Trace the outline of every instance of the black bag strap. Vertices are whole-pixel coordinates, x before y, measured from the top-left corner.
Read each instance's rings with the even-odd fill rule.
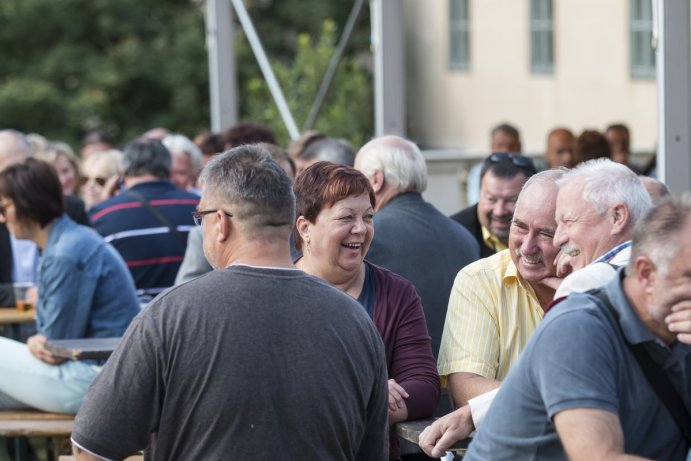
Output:
[[[691,443],[691,418],[683,400],[662,367],[656,362],[653,359],[645,348],[643,344],[638,344],[634,345],[630,344],[624,335],[619,324],[619,315],[612,305],[604,290],[600,289],[588,291],[587,293],[599,299],[602,303],[613,315],[617,326],[625,342],[637,361],[648,382],[673,418],[679,427],[686,442],[688,447]]]
[[[187,237],[177,230],[176,225],[172,222],[162,213],[150,204],[148,200],[139,193],[130,190],[125,193],[143,204],[152,215],[162,224],[169,228],[171,235],[173,236],[186,247],[187,245]]]

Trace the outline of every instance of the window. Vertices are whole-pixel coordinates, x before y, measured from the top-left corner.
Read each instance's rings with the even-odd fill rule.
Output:
[[[449,68],[456,70],[468,70],[470,66],[469,35],[469,0],[449,0],[449,16],[450,20],[449,27]]]
[[[630,48],[631,64],[631,75],[635,78],[655,78],[655,51],[652,46],[652,31],[653,27],[652,16],[652,7],[651,0],[631,0],[630,5],[630,30],[631,44]]]
[[[531,0],[530,5],[530,22],[531,44],[531,70],[535,73],[552,73],[554,61],[554,47],[553,40],[554,36],[553,21],[553,4],[552,0]]]

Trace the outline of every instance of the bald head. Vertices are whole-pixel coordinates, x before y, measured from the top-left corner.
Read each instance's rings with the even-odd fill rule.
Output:
[[[4,171],[8,167],[14,164],[23,162],[32,155],[32,153],[30,145],[23,134],[15,130],[8,129],[4,130],[0,130],[0,171]]]
[[[667,185],[656,179],[646,176],[639,176],[640,181],[651,196],[652,201],[655,201],[662,197],[670,194],[670,191]]]
[[[546,159],[550,168],[554,168],[562,166],[569,167],[572,165],[575,142],[575,138],[572,132],[565,128],[558,128],[551,131],[548,136],[547,141]]]

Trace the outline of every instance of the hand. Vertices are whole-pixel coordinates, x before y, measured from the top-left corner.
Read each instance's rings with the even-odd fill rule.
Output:
[[[391,425],[397,422],[404,421],[407,417],[407,407],[404,399],[410,397],[406,390],[393,379],[388,379],[389,399],[389,424]]]
[[[546,277],[540,280],[541,284],[550,288],[556,291],[562,282],[563,278],[553,276],[551,277]]]
[[[466,405],[438,419],[431,425],[425,428],[420,434],[418,443],[421,449],[429,456],[433,458],[442,458],[449,447],[460,440],[468,438],[470,434],[475,429],[473,423],[469,405]]]
[[[51,365],[58,365],[64,362],[66,359],[54,355],[45,348],[45,343],[47,339],[44,335],[37,334],[28,338],[27,343],[28,348],[32,355],[33,355],[40,360]]]
[[[569,255],[560,251],[555,258],[556,274],[557,277],[563,278],[573,272],[573,268],[571,263],[571,259]]]
[[[397,383],[394,379],[388,379],[389,399],[389,411],[395,411],[404,406],[405,404],[404,399],[409,397],[408,393],[406,392],[404,388]]]
[[[683,343],[691,344],[691,301],[683,301],[672,306],[672,313],[668,315],[665,319],[669,331],[677,335],[677,340]]]
[[[101,191],[100,196],[100,201],[104,201],[116,195],[120,192],[119,175],[114,175],[108,178]]]

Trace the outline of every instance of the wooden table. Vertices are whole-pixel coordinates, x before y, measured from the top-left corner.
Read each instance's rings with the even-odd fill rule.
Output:
[[[19,340],[21,335],[20,326],[23,323],[34,323],[36,315],[35,310],[21,311],[15,308],[0,308],[0,325],[7,325],[9,328],[9,337],[16,340]]]
[[[107,359],[112,353],[120,341],[119,337],[114,338],[88,338],[76,339],[48,340],[45,344],[46,349],[57,356],[73,360],[96,359]]]
[[[427,419],[417,420],[398,423],[395,426],[397,435],[415,444],[419,444],[419,438],[420,434],[425,428],[433,423],[437,418],[429,418]],[[468,438],[457,442],[447,450],[462,455],[466,452],[468,446],[472,439]]]

